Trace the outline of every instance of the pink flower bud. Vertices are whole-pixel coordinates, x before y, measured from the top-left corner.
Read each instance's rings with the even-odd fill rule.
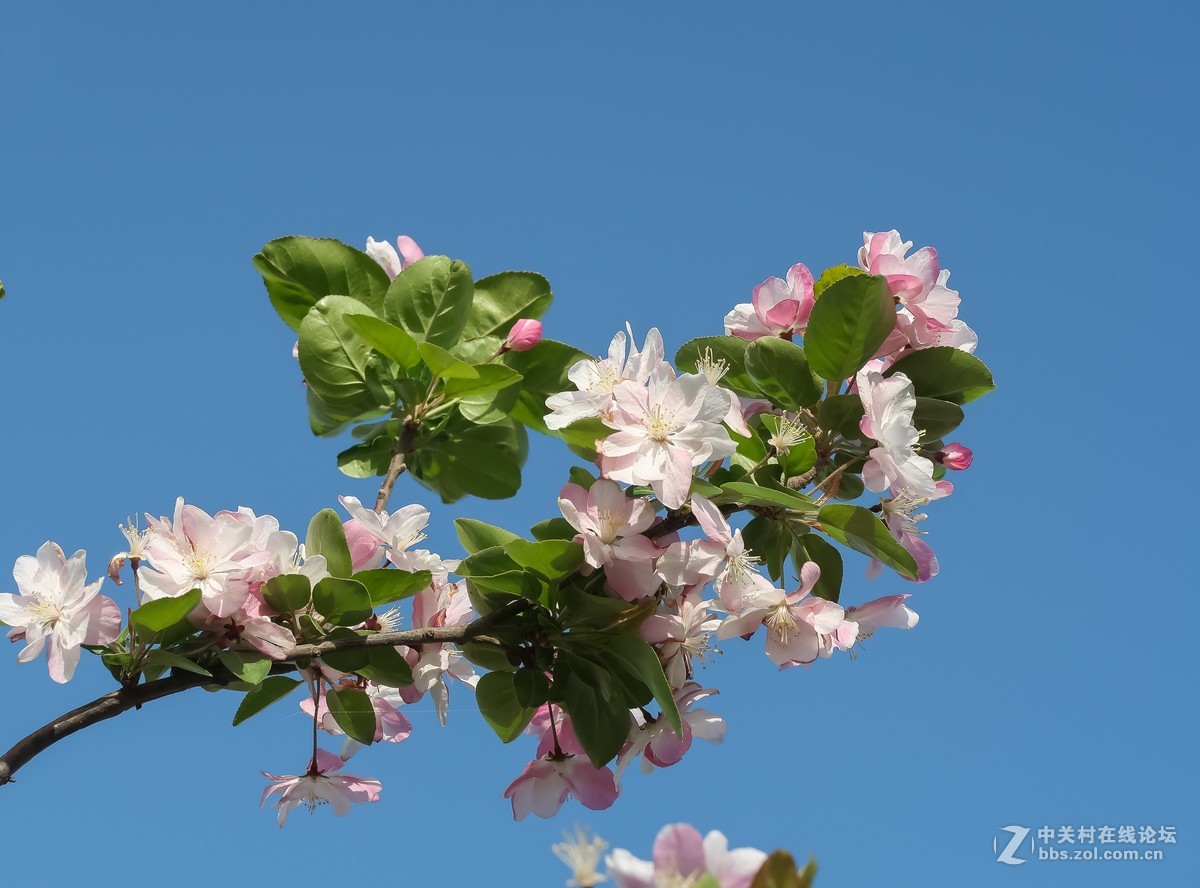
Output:
[[[970,466],[973,460],[973,451],[957,442],[951,442],[936,454],[937,461],[952,470],[965,470]]]
[[[520,319],[512,327],[505,341],[506,350],[519,351],[526,351],[538,344],[542,337],[543,326],[541,322],[533,319]]]
[[[352,569],[356,572],[362,570],[378,567],[383,554],[383,547],[376,537],[369,532],[357,519],[350,519],[344,523],[344,529],[352,563]]]

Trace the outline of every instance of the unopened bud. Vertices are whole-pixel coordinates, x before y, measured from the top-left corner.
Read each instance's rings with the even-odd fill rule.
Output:
[[[957,442],[951,442],[935,454],[936,461],[953,470],[965,470],[970,466],[973,460],[973,451]]]
[[[542,337],[543,327],[541,321],[530,319],[520,319],[514,324],[505,340],[504,350],[518,351],[525,351],[531,349],[539,343]]]

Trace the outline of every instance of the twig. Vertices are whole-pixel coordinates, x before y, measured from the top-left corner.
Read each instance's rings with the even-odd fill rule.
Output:
[[[396,438],[388,468],[378,493],[375,506],[375,511],[380,512],[386,507],[398,477],[406,470],[406,459],[411,454],[419,424],[410,418],[405,420],[400,433]]]

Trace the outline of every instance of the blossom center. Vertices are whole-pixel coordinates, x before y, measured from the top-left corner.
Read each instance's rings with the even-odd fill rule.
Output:
[[[657,443],[667,443],[673,430],[673,425],[670,418],[663,415],[662,406],[654,405],[642,420],[648,439]]]
[[[35,618],[40,623],[47,628],[52,629],[63,615],[63,609],[59,604],[43,599],[30,607],[29,611]]]
[[[767,628],[779,641],[784,646],[788,645],[789,638],[797,629],[798,621],[793,613],[790,605],[784,600],[770,607],[764,622]]]
[[[216,560],[208,550],[194,550],[184,558],[185,565],[191,574],[194,581],[202,582],[210,579],[215,572]]]

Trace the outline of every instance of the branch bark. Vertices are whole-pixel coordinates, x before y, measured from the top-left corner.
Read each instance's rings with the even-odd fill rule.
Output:
[[[218,667],[211,677],[194,674],[176,675],[109,693],[62,715],[20,740],[0,758],[0,787],[13,781],[17,771],[39,754],[66,737],[153,701],[206,685],[224,685],[236,680],[236,676]],[[462,627],[426,628],[389,632],[294,647],[272,670],[273,675],[295,671],[294,659],[302,657],[318,657],[322,654],[348,649],[399,645],[418,646],[431,643],[459,643],[471,640],[489,641],[486,632],[533,604],[529,600],[518,599]]]
[[[395,442],[388,468],[378,492],[375,507],[376,512],[382,511],[387,504],[395,484],[401,474],[405,471],[407,458],[411,453],[419,427],[418,423],[411,419],[406,419],[404,424]]]

